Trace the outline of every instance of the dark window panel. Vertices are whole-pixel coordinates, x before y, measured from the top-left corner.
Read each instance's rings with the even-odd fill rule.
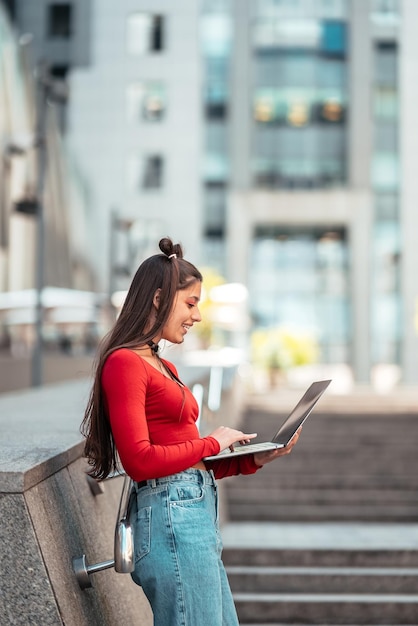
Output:
[[[70,69],[70,66],[66,64],[61,64],[63,65],[55,65],[51,66],[50,71],[51,75],[55,78],[63,80],[65,80],[67,76]]]
[[[72,34],[72,5],[68,3],[63,4],[51,4],[48,8],[48,29],[47,27],[48,36],[54,38],[70,38]]]
[[[153,155],[155,156],[150,156],[145,159],[143,179],[143,189],[154,189],[161,188],[163,184],[163,158],[158,155]]]
[[[13,20],[14,22],[16,15],[16,4],[15,0],[3,0],[2,4],[4,5],[7,10],[9,16],[12,22]]]
[[[153,20],[150,45],[152,51],[162,51],[164,48],[164,20],[162,15],[154,15]]]
[[[224,103],[215,103],[207,102],[205,106],[205,115],[207,119],[214,120],[222,120],[227,118],[228,112],[228,106]]]

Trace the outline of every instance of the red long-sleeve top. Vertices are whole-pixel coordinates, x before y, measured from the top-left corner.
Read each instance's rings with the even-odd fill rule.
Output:
[[[170,475],[188,469],[206,456],[217,454],[220,450],[219,442],[211,436],[201,437],[196,426],[198,415],[198,406],[192,392],[185,386],[183,387],[156,369],[136,353],[128,349],[117,349],[107,359],[103,368],[101,380],[106,406],[115,443],[122,465],[127,473],[133,480],[138,481]],[[252,454],[228,459],[222,459],[205,463],[208,469],[212,469],[217,478],[239,474],[252,474],[260,468],[255,464]],[[164,362],[177,377],[177,371],[173,364]]]

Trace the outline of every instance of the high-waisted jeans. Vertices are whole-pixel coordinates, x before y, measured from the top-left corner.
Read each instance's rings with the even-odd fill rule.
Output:
[[[222,545],[219,529],[217,488],[213,472],[196,469],[189,469],[183,472],[162,478],[148,480],[145,485],[135,483],[136,500],[131,513],[131,522],[134,529],[135,551],[135,569],[132,575],[133,580],[143,588],[153,610],[155,626],[238,626],[238,620],[224,566],[221,559]]]

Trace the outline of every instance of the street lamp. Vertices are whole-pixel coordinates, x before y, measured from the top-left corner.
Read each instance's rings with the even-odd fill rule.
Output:
[[[66,87],[51,77],[48,66],[44,61],[37,65],[35,74],[37,91],[37,120],[36,145],[38,156],[36,198],[36,263],[35,286],[36,295],[35,314],[35,339],[32,356],[32,367],[31,376],[32,386],[41,386],[43,377],[43,311],[42,294],[44,286],[45,234],[44,197],[45,180],[47,168],[46,132],[47,108],[50,102],[63,104],[68,96]]]
[[[35,138],[31,140],[30,145],[20,145],[16,142],[7,146],[5,156],[9,158],[24,155],[31,149],[37,149],[37,176],[35,193],[24,196],[14,204],[14,210],[19,213],[33,216],[36,220],[35,263],[35,301],[34,342],[32,353],[31,374],[31,386],[41,386],[43,376],[43,361],[42,357],[43,339],[43,310],[42,295],[44,286],[45,238],[44,199],[45,182],[47,167],[46,127],[48,103],[53,102],[63,103],[67,97],[67,92],[63,85],[52,79],[47,64],[41,61],[35,70],[36,100],[36,125]]]

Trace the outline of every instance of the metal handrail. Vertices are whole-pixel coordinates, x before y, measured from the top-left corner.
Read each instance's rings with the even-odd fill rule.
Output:
[[[72,559],[73,569],[80,587],[83,590],[93,586],[90,577],[91,574],[110,568],[114,568],[117,573],[131,573],[134,569],[134,538],[133,529],[130,523],[130,507],[132,506],[135,495],[132,479],[126,474],[114,472],[107,478],[111,479],[120,476],[124,476],[117,517],[115,528],[114,543],[114,559],[98,563],[91,565],[87,565],[86,554]],[[92,490],[92,480],[100,487],[100,491],[92,492],[95,496],[103,492],[100,484],[89,476],[88,479],[89,485]]]

